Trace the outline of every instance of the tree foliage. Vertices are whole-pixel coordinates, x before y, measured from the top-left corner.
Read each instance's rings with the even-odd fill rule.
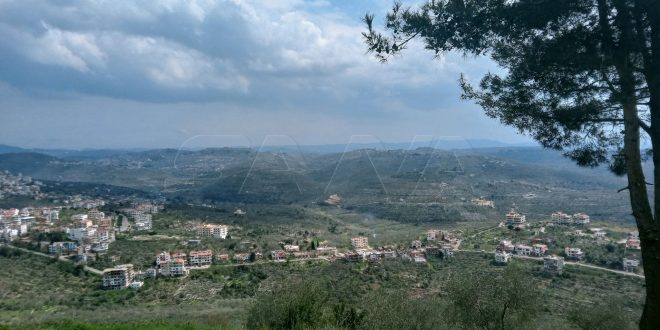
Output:
[[[262,294],[248,313],[247,328],[252,329],[312,329],[320,327],[325,321],[324,311],[328,296],[327,290],[322,289],[319,283],[312,281],[305,281],[293,285],[289,285],[269,293]]]
[[[404,50],[410,41],[418,39],[439,57],[443,52],[458,51],[467,54],[488,56],[503,70],[503,74],[487,73],[476,86],[465,77],[460,78],[463,99],[473,100],[483,108],[486,114],[533,137],[545,147],[559,150],[582,166],[597,166],[606,163],[614,173],[627,176],[630,201],[640,235],[646,282],[646,304],[639,327],[647,329],[660,329],[660,193],[660,153],[652,151],[660,147],[660,0],[433,0],[415,9],[396,4],[385,18],[386,35],[374,29],[374,15],[366,15],[364,19],[367,29],[363,34],[368,50],[384,61]],[[650,141],[653,161],[654,203],[649,200],[646,177],[642,165],[641,139]]]
[[[487,329],[507,329],[524,328],[528,321],[533,320],[539,311],[541,293],[534,282],[519,269],[512,265],[496,276],[482,272],[459,277],[451,282],[448,288],[448,296],[452,303],[450,315],[454,316],[455,321],[470,328]]]
[[[405,8],[397,3],[387,15],[385,27],[392,33],[388,36],[375,31],[372,14],[365,17],[368,30],[363,35],[370,51],[383,61],[401,52],[412,39],[422,39],[426,48],[438,55],[448,51],[457,51],[473,55],[486,55],[506,71],[504,75],[487,73],[475,88],[464,76],[460,81],[464,99],[474,100],[485,109],[486,114],[533,137],[545,147],[566,151],[566,155],[582,166],[595,166],[606,163],[618,174],[625,173],[624,158],[620,157],[623,147],[623,100],[627,97],[625,88],[632,88],[642,127],[650,126],[649,102],[650,92],[644,76],[644,55],[640,52],[633,52],[627,57],[633,69],[630,86],[625,86],[616,66],[618,48],[635,49],[629,43],[642,42],[632,37],[625,39],[620,15],[615,14],[614,6],[622,6],[631,12],[635,10],[631,1],[616,1],[608,6],[606,17],[602,17],[598,9],[598,1],[552,0],[509,1],[503,0],[447,0],[429,2],[417,9]],[[602,18],[608,22],[606,26],[601,23]],[[602,37],[606,32],[610,38]]]

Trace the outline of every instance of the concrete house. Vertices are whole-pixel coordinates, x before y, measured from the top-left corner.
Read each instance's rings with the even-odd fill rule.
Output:
[[[351,244],[354,250],[355,249],[367,249],[368,247],[368,238],[364,236],[357,236],[351,238]]]
[[[205,250],[203,251],[191,251],[189,254],[189,265],[192,267],[199,267],[208,266],[212,265],[213,255],[211,250]]]
[[[565,258],[553,255],[552,256],[548,256],[544,257],[544,271],[551,274],[557,274],[561,273],[564,265],[564,259]]]
[[[133,282],[134,276],[133,264],[126,264],[124,265],[120,265],[113,268],[104,269],[102,274],[103,278],[103,288],[108,289],[122,289],[126,288]]]
[[[506,264],[510,261],[511,257],[511,254],[503,251],[496,251],[494,255],[495,262],[498,264]]]
[[[567,258],[571,260],[575,260],[577,261],[581,260],[585,256],[584,255],[583,251],[579,248],[575,247],[566,247],[564,250],[565,253]]]

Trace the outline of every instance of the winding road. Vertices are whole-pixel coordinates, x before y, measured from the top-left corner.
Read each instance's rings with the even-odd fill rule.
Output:
[[[1,243],[0,242],[0,246],[3,246],[14,249],[24,252],[29,253],[40,256],[50,258],[57,258],[54,256],[50,255],[40,252],[27,249],[14,246],[9,244]],[[102,275],[103,271],[98,269],[87,266],[84,266],[83,269],[87,272],[98,275]],[[63,256],[59,256],[58,260],[64,262],[74,263],[73,262],[73,261]]]

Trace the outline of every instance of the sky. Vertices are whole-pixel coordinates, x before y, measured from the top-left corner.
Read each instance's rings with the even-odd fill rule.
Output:
[[[435,58],[419,44],[413,44],[404,54],[383,65],[367,53],[360,34],[365,30],[361,19],[366,12],[376,14],[378,25],[393,2],[377,0],[304,1],[300,0],[152,0],[148,1],[60,0],[0,0],[0,97],[0,144],[37,148],[143,148],[278,144],[337,144],[374,141],[405,142],[422,137],[497,140],[509,143],[529,143],[529,139],[485,116],[478,106],[460,99],[459,77],[462,72],[473,82],[486,72],[498,70],[487,58],[468,58],[452,53]]]

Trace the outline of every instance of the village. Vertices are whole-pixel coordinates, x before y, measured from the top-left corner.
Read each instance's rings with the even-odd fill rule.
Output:
[[[28,176],[24,176],[21,174],[13,175],[8,171],[0,172],[0,199],[11,196],[29,197],[37,200],[45,197],[47,195],[41,192],[42,182],[35,180]]]
[[[457,253],[488,252],[484,249],[471,248],[462,243],[461,232],[436,229],[429,229],[407,244],[396,243],[371,247],[368,235],[352,236],[343,248],[328,245],[315,237],[308,246],[302,247],[291,241],[277,241],[278,249],[267,251],[257,249],[255,245],[244,251],[215,251],[211,249],[194,249],[202,240],[221,241],[231,238],[232,225],[212,223],[198,223],[188,231],[190,236],[184,243],[187,251],[160,251],[154,254],[151,266],[123,264],[120,255],[107,255],[109,248],[116,240],[116,236],[128,232],[145,232],[153,229],[153,217],[165,209],[165,205],[146,201],[136,201],[129,206],[120,207],[111,215],[97,209],[107,206],[104,200],[78,196],[68,201],[66,206],[13,208],[0,210],[0,230],[2,242],[34,247],[53,256],[83,265],[92,264],[99,257],[108,257],[114,266],[98,270],[102,277],[102,287],[108,289],[140,288],[146,279],[162,277],[185,277],[196,269],[208,268],[214,265],[241,265],[312,260],[377,263],[385,259],[398,259],[418,264],[425,264],[428,258],[450,259]],[[559,211],[552,213],[548,219],[529,223],[526,216],[512,209],[496,227],[487,230],[501,230],[503,234],[517,235],[518,241],[499,237],[493,251],[493,264],[502,266],[507,264],[514,258],[534,259],[543,262],[544,271],[551,275],[559,275],[567,262],[584,262],[587,255],[579,246],[567,245],[552,251],[548,246],[555,238],[547,235],[547,231],[562,228],[564,233],[600,244],[611,241],[607,236],[607,231],[601,228],[589,227],[590,217],[583,213],[567,214]],[[619,270],[632,273],[639,272],[640,241],[637,232],[630,231],[625,239],[615,242],[623,247],[624,253],[620,262]],[[340,198],[333,194],[325,203],[334,206],[340,205]],[[481,199],[472,201],[486,207],[494,207],[492,202]],[[476,248],[475,240],[480,234],[474,234],[464,239]],[[235,217],[243,217],[248,212],[237,208],[233,213]],[[530,238],[522,239],[519,234],[526,230],[533,230]],[[51,234],[51,240],[56,237],[56,241],[49,242],[43,238],[43,234]],[[62,212],[69,214],[66,218],[61,217]]]

